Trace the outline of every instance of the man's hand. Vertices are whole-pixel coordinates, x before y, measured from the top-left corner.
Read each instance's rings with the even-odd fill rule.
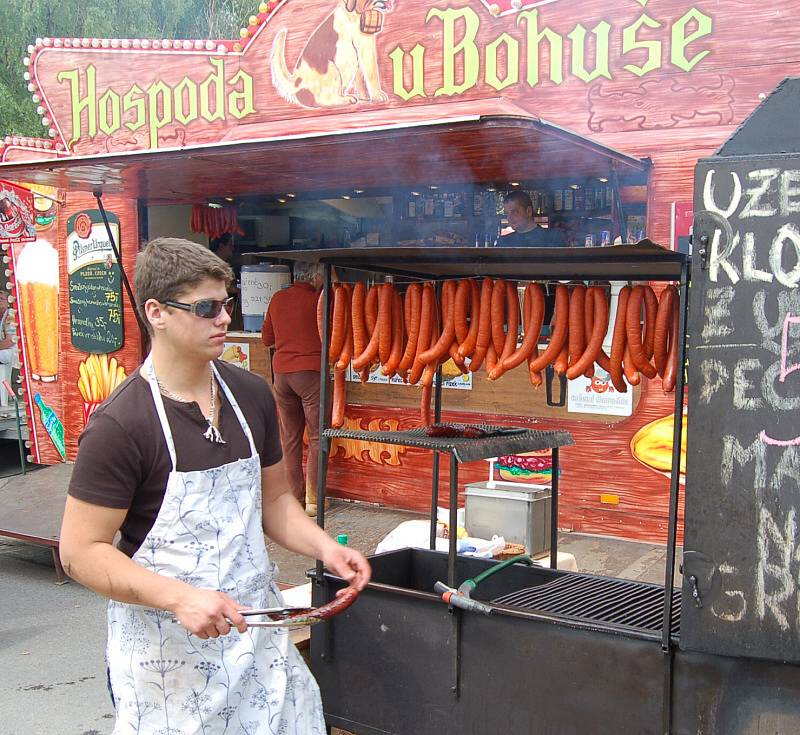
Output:
[[[346,581],[360,592],[364,589],[371,577],[371,568],[365,557],[355,549],[331,541],[326,547],[322,556],[321,560],[328,569]]]
[[[191,633],[202,639],[215,638],[230,633],[231,627],[230,620],[240,633],[247,631],[247,624],[244,618],[240,613],[241,607],[231,598],[222,592],[192,588],[187,588],[172,607],[172,611],[183,626]]]

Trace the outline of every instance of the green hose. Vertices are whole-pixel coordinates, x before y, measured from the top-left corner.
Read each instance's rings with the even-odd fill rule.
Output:
[[[511,558],[491,567],[475,577],[467,580],[459,587],[459,591],[463,593],[466,588],[473,590],[479,584],[490,576],[516,563],[522,563],[530,566],[534,564],[533,560],[528,555],[520,555]]]

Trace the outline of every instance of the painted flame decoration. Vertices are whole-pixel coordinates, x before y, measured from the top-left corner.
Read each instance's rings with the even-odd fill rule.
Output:
[[[331,456],[339,459],[350,460],[365,464],[370,463],[381,465],[401,466],[401,455],[406,454],[407,448],[402,446],[348,439],[337,439],[332,440]],[[346,417],[343,429],[375,431],[397,431],[401,423],[395,419],[372,419],[366,427],[362,426],[360,419]]]

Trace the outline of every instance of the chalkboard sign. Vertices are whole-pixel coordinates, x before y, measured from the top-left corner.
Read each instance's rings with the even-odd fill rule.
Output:
[[[67,254],[69,282],[70,328],[72,345],[77,349],[89,353],[103,354],[117,351],[122,347],[124,340],[121,281],[120,269],[99,211],[87,210],[76,214],[69,218],[67,225]],[[121,249],[119,220],[112,212],[107,213],[116,246]]]
[[[701,161],[696,171],[694,243],[689,318],[689,409],[681,647],[715,653],[800,662],[800,154],[718,158]]]

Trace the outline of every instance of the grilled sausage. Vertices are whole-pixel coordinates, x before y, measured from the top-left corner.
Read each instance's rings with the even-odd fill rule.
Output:
[[[602,343],[608,328],[608,307],[603,290],[599,287],[591,287],[587,293],[587,298],[591,298],[594,303],[593,324],[586,348],[581,356],[574,365],[570,365],[567,371],[567,379],[573,379],[584,373],[588,367],[594,364],[602,347]]]
[[[422,299],[421,286],[417,283],[412,283],[408,288],[405,295],[405,305],[409,308],[405,309],[409,316],[406,322],[407,339],[405,348],[398,367],[398,371],[401,375],[405,376],[413,361],[416,354],[417,346],[417,341],[419,336],[421,313],[421,297]]]
[[[421,393],[420,411],[421,421],[423,426],[429,426],[432,424],[431,409],[431,405],[432,385],[423,385]]]
[[[458,350],[460,355],[465,358],[471,357],[475,349],[477,341],[480,317],[480,311],[481,291],[480,287],[474,279],[470,279],[470,320],[469,329],[466,338],[459,346]]]
[[[643,343],[643,350],[647,361],[654,357],[654,346],[655,326],[658,308],[658,300],[652,287],[647,284],[643,286],[645,325]]]
[[[623,393],[627,392],[627,385],[624,379],[623,361],[626,344],[626,312],[631,290],[629,286],[624,286],[618,294],[617,308],[615,314],[615,321],[613,334],[611,355],[609,361],[609,372],[613,385],[617,392]]]
[[[378,297],[378,318],[379,344],[379,359],[382,364],[386,364],[390,356],[392,345],[392,324],[393,300],[394,287],[391,282],[385,282],[381,287]]]
[[[570,366],[579,361],[585,350],[585,311],[586,289],[585,285],[579,284],[573,287],[570,295],[569,312],[568,353],[568,362]]]
[[[421,298],[420,325],[415,356],[413,360],[409,380],[409,384],[416,384],[420,379],[425,366],[418,358],[418,355],[426,350],[430,344],[433,324],[432,324],[435,295],[432,285],[426,282],[423,287]]]
[[[538,283],[530,283],[526,288],[523,303],[523,340],[519,349],[503,359],[502,364],[504,371],[510,370],[521,364],[529,358],[535,349],[540,335],[544,316],[545,302],[543,290]]]
[[[623,369],[625,377],[629,384],[633,386],[639,385],[641,381],[641,377],[632,358],[629,346],[626,344],[623,361]]]
[[[366,284],[362,281],[357,281],[353,289],[351,300],[351,319],[353,338],[353,354],[357,356],[363,352],[368,342],[368,337],[366,328],[365,315]]]
[[[497,279],[493,286],[491,305],[491,340],[498,358],[502,353],[505,341],[505,335],[504,330],[505,320],[506,282],[502,279]]]
[[[351,310],[352,288],[349,284],[343,284],[342,289],[344,290],[345,306],[345,337],[344,344],[334,368],[341,370],[346,370],[352,360],[354,348],[354,339],[352,327]]]
[[[684,368],[678,362],[679,349],[680,307],[680,299],[676,297],[672,302],[672,309],[670,329],[670,337],[669,348],[663,381],[663,388],[665,392],[671,392],[675,390],[678,370]]]
[[[454,281],[446,281],[443,287],[442,296],[442,329],[441,334],[435,344],[429,349],[419,355],[420,361],[427,365],[440,359],[447,354],[450,346],[455,338],[454,315],[454,309],[455,295],[457,287]]]
[[[456,338],[459,344],[464,342],[468,333],[467,314],[471,293],[470,280],[462,280],[458,284],[455,296],[454,313],[454,322]]]
[[[392,346],[389,358],[382,368],[383,374],[390,377],[396,373],[402,356],[404,331],[403,314],[404,313],[401,295],[394,289],[392,292],[393,303],[392,316]]]
[[[503,361],[515,353],[519,329],[519,302],[516,284],[506,282],[505,297],[507,320],[507,329],[502,352],[498,356],[498,360],[496,365],[489,375],[489,380],[495,380],[501,376],[505,371],[503,365]]]
[[[654,351],[653,355],[656,369],[658,373],[663,379],[667,363],[667,357],[669,346],[669,340],[673,306],[673,301],[678,298],[677,290],[673,285],[669,285],[663,290],[659,301],[654,332]]]
[[[371,337],[375,330],[377,325],[378,311],[378,298],[381,285],[373,285],[368,291],[365,300],[365,321],[367,328],[369,337]]]
[[[333,428],[341,428],[344,424],[346,396],[346,370],[334,369],[334,378],[333,399],[331,424]]]
[[[488,347],[491,340],[491,305],[493,289],[493,283],[491,279],[485,278],[482,283],[481,288],[479,315],[479,325],[476,340],[476,345],[469,368],[471,372],[475,372],[479,370],[486,356]]]
[[[334,304],[333,319],[330,342],[329,343],[329,362],[335,362],[339,357],[343,348],[346,335],[346,313],[349,307],[349,303],[347,302],[346,291],[341,283],[336,285],[334,292]]]
[[[553,328],[548,347],[528,366],[532,372],[539,372],[556,359],[567,342],[569,310],[569,293],[566,285],[560,284],[556,286],[556,297],[555,312],[553,322]]]
[[[642,338],[641,315],[645,289],[644,286],[638,285],[633,288],[628,302],[626,314],[626,331],[627,347],[634,367],[647,378],[653,378],[657,374],[656,370],[645,355]]]

